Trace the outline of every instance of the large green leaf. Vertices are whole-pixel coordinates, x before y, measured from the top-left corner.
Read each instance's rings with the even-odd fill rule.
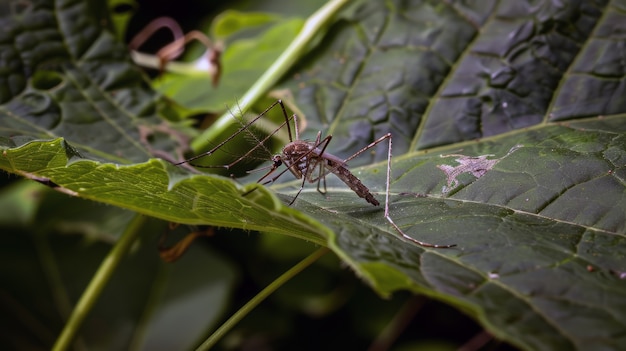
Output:
[[[133,163],[148,159],[158,143],[167,152],[175,151],[178,144],[168,123],[156,114],[157,98],[128,59],[124,46],[113,39],[112,35],[90,13],[89,7],[103,5],[92,2],[27,2],[1,1],[0,8],[2,33],[0,40],[0,133],[2,146],[20,145],[30,140],[55,138],[62,135],[73,140],[81,155],[123,163]],[[107,256],[113,242],[137,214],[127,210],[57,193],[34,182],[20,183],[0,192],[0,224],[3,240],[0,256],[1,323],[4,327],[3,348],[20,349],[50,349],[87,284]],[[193,246],[177,264],[166,264],[158,258],[155,241],[168,227],[163,221],[149,220],[140,230],[141,238],[107,285],[106,292],[94,307],[81,329],[80,342],[105,349],[167,346],[176,349],[189,349],[221,318],[232,294],[235,272],[232,264],[213,250]],[[68,150],[68,156],[77,155],[77,150]],[[198,266],[214,268],[210,270],[197,270]]]
[[[54,138],[62,136],[71,140],[74,146],[97,157],[121,163],[129,163],[147,160],[151,155],[151,141],[161,143],[161,152],[174,152],[177,140],[169,134],[157,132],[168,128],[167,124],[157,116],[156,94],[149,89],[139,70],[131,64],[123,44],[115,40],[113,34],[100,27],[96,20],[107,21],[100,10],[98,17],[90,15],[98,6],[96,2],[63,1],[55,2],[37,1],[21,5],[7,0],[0,5],[3,9],[3,34],[0,38],[1,61],[0,82],[0,129],[5,145],[19,145],[29,140]]]
[[[304,194],[298,201],[307,203],[307,214],[320,207],[329,213],[323,221],[338,233],[331,245],[383,294],[404,287],[451,301],[475,316],[494,334],[527,349],[618,349],[626,345],[624,308],[626,258],[624,254],[626,226],[626,108],[624,70],[621,61],[624,5],[602,2],[568,2],[559,7],[547,2],[531,5],[512,2],[449,5],[417,1],[406,3],[356,5],[330,32],[334,32],[298,73],[300,80],[286,84],[295,91],[310,128],[309,138],[319,129],[333,135],[333,150],[345,158],[387,131],[394,134],[396,160],[394,164],[392,216],[405,231],[417,239],[433,243],[458,243],[457,249],[429,250],[393,241],[381,213],[346,199],[333,202]],[[365,183],[384,189],[384,163],[359,170]],[[387,155],[379,149],[377,160]]]
[[[106,71],[128,80],[128,94],[145,91],[130,72],[104,69],[87,74],[80,67],[101,67],[112,62],[87,56],[100,46],[80,44],[68,24],[57,26],[65,31],[52,36],[77,45],[55,56],[66,64],[52,66],[50,75],[63,81],[47,91],[36,84],[38,75],[5,73],[0,128],[5,138],[1,168],[59,187],[65,192],[179,223],[208,224],[283,233],[327,245],[383,296],[404,288],[446,301],[478,319],[491,333],[524,349],[618,349],[626,345],[624,333],[626,322],[626,258],[626,102],[624,98],[623,43],[624,4],[601,1],[526,4],[517,1],[458,3],[389,1],[356,3],[345,11],[318,46],[280,87],[292,89],[309,125],[304,137],[313,138],[319,129],[334,136],[328,150],[345,158],[388,131],[395,135],[390,215],[411,238],[438,244],[458,244],[452,249],[428,249],[400,239],[383,217],[383,210],[366,204],[338,180],[329,178],[327,196],[319,195],[313,186],[304,190],[292,208],[286,206],[299,186],[298,182],[276,185],[251,192],[230,179],[190,173],[160,160],[144,161],[152,148],[137,142],[139,112],[154,111],[152,103],[137,111],[116,100],[117,94],[98,85],[77,83]],[[354,172],[382,201],[386,179],[385,144],[381,143],[375,155],[360,157]],[[13,50],[10,67],[30,67],[31,72],[50,65],[50,55],[37,56],[42,62],[29,66],[27,51]],[[103,142],[102,125],[112,129],[121,143]],[[79,2],[57,7],[61,19]],[[161,150],[174,154],[176,144],[159,144]],[[40,32],[22,24],[14,26],[31,35]],[[106,46],[107,55],[122,55],[112,46]],[[48,11],[34,5],[34,10],[23,16]],[[24,140],[62,138],[23,144]],[[125,164],[103,163],[91,156]],[[151,114],[146,120],[158,125],[158,119]],[[79,115],[82,124],[69,123]],[[50,119],[57,123],[36,124]],[[22,23],[11,16],[10,23]]]

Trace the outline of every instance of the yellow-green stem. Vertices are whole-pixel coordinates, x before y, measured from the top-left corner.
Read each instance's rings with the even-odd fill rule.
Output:
[[[276,61],[265,72],[238,102],[238,108],[240,108],[242,113],[249,109],[256,102],[272,87],[279,81],[282,77],[304,54],[309,49],[308,45],[320,31],[324,27],[331,21],[333,17],[350,0],[331,0],[307,19],[301,31]],[[212,126],[212,127],[206,130],[191,143],[191,147],[194,152],[198,153],[208,148],[212,140],[216,140],[220,133],[232,123],[234,122],[229,112],[225,112]]]
[[[310,255],[284,273],[255,296],[242,307],[223,324],[206,340],[196,349],[198,350],[207,350],[214,346],[217,342],[241,320],[258,305],[270,295],[284,284],[328,252],[328,248],[322,247],[314,252]]]
[[[128,226],[123,234],[105,258],[76,305],[55,344],[53,348],[54,351],[59,351],[68,349],[78,332],[84,320],[98,299],[102,291],[109,281],[112,275],[120,262],[126,255],[139,233],[141,228],[146,220],[145,216],[137,214]]]

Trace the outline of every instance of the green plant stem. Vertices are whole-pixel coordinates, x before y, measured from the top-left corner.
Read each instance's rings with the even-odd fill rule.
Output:
[[[329,251],[327,247],[321,247],[284,273],[255,296],[242,307],[224,323],[206,340],[196,349],[199,350],[207,350],[214,346],[218,341],[251,311],[275,291],[295,276],[320,258]]]
[[[309,49],[308,45],[320,31],[323,27],[327,25],[338,11],[350,1],[348,0],[331,0],[307,19],[301,31],[280,56],[265,72],[237,103],[242,113],[246,111],[264,95],[304,54]],[[221,133],[226,128],[233,122],[232,117],[228,111],[216,120],[213,125],[192,141],[191,147],[194,152],[198,153],[208,148],[210,141],[215,140]]]
[[[128,226],[123,234],[105,258],[76,305],[55,344],[53,348],[54,351],[65,350],[69,348],[80,328],[85,318],[89,313],[120,262],[126,255],[139,233],[141,228],[146,220],[145,216],[137,214]]]
[[[367,350],[369,351],[388,350],[392,348],[393,344],[407,327],[421,309],[427,300],[424,296],[413,296],[406,301],[387,325],[381,332]]]

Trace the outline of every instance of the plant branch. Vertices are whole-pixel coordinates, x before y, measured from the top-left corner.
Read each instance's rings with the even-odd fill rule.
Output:
[[[99,297],[102,291],[109,281],[112,275],[123,258],[124,258],[140,232],[140,229],[146,221],[146,217],[142,215],[137,214],[129,224],[124,233],[116,243],[102,263],[76,305],[55,344],[53,348],[54,351],[65,350],[69,348],[80,328],[84,320]]]
[[[251,299],[224,323],[206,340],[196,349],[198,350],[207,350],[214,346],[219,340],[250,312],[270,295],[287,282],[328,252],[328,248],[324,247],[318,249],[290,269],[284,273]]]

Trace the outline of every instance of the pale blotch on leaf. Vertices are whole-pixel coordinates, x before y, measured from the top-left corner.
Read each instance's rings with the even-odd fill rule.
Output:
[[[475,156],[469,156],[458,154],[441,155],[440,157],[457,157],[455,161],[459,163],[459,165],[453,167],[453,166],[443,164],[436,167],[440,169],[446,174],[447,180],[447,185],[442,186],[442,193],[446,194],[458,186],[459,181],[457,179],[458,176],[464,173],[469,173],[478,179],[484,175],[500,161],[511,154],[524,145],[514,145],[508,152],[508,153],[500,158],[488,159],[488,157],[492,157],[496,155],[490,154]]]

